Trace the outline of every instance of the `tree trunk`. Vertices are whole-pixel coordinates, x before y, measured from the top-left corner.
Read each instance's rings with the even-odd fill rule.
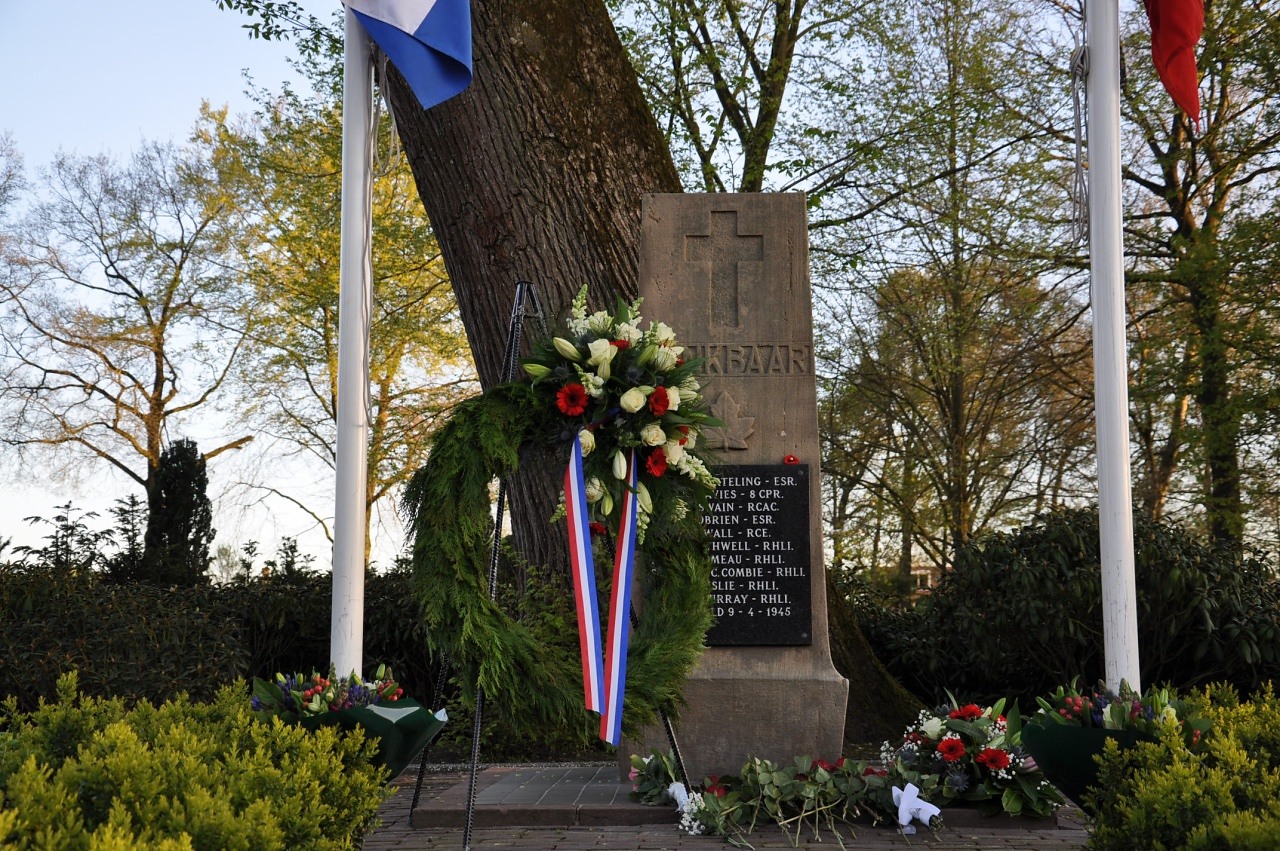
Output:
[[[423,112],[397,71],[388,68],[388,88],[399,132],[424,204],[437,234],[483,386],[497,384],[516,280],[534,281],[548,317],[565,308],[581,285],[588,284],[592,306],[611,309],[617,296],[635,298],[639,251],[640,195],[682,190],[667,145],[646,104],[635,75],[603,2],[547,3],[534,0],[499,0],[472,5],[475,73],[470,89],[429,112]],[[563,536],[551,534],[547,521],[556,503],[559,473],[549,468],[548,463],[526,463],[511,485],[515,544],[535,564],[565,563]]]
[[[633,298],[637,291],[641,195],[682,191],[678,175],[603,1],[547,2],[543,0],[495,0],[472,5],[475,75],[469,90],[429,112],[423,112],[399,74],[388,66],[386,83],[401,139],[444,256],[482,383],[487,387],[497,383],[516,280],[534,281],[549,316],[563,309],[584,283],[596,308],[612,308],[616,297]],[[534,564],[567,565],[564,533],[546,523],[557,501],[561,470],[527,460],[511,483],[516,548]],[[860,681],[873,680],[890,689],[856,630],[849,651],[864,669]]]

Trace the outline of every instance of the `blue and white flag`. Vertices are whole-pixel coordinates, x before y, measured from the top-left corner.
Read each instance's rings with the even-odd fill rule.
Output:
[[[472,56],[469,0],[344,0],[345,5],[354,12],[370,36],[405,78],[424,109],[428,109],[460,93],[470,84],[472,77]]]

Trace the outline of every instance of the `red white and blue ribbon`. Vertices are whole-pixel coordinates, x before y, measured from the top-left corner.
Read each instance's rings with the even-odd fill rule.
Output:
[[[605,708],[601,720],[600,739],[616,746],[620,743],[625,691],[626,668],[629,633],[629,617],[636,548],[637,514],[637,468],[634,450],[629,453],[627,468],[627,486],[623,494],[621,517],[613,578],[609,628],[605,654]]]
[[[585,707],[591,711],[604,712],[605,688],[602,669],[601,632],[583,464],[581,441],[576,438],[572,442],[571,458],[564,477],[570,553],[577,612],[583,675]]]

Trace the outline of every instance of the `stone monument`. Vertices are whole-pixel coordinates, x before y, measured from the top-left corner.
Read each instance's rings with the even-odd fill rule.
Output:
[[[787,761],[798,754],[835,760],[841,750],[848,685],[832,665],[828,639],[822,539],[816,390],[805,197],[800,193],[778,194],[663,194],[644,197],[639,287],[643,314],[669,323],[691,356],[706,359],[700,377],[705,396],[726,426],[703,435],[724,461],[715,471],[722,482],[703,517],[712,542],[713,610],[717,620],[707,637],[708,648],[687,683],[676,734],[693,783],[710,774],[736,774],[750,756]],[[624,742],[623,754],[668,746],[656,729],[639,742]]]

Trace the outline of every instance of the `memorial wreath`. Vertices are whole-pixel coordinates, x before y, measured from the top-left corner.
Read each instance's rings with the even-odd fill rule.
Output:
[[[434,438],[429,459],[406,488],[405,505],[413,520],[413,571],[432,646],[448,653],[468,698],[477,684],[510,722],[531,731],[545,724],[570,725],[582,706],[601,714],[601,738],[616,745],[622,732],[624,689],[628,732],[678,707],[683,682],[700,654],[710,621],[710,558],[700,515],[716,484],[698,440],[701,429],[723,425],[709,414],[695,376],[696,361],[686,360],[671,328],[658,321],[642,327],[638,301],[588,315],[583,287],[561,332],[538,343],[523,364],[528,379],[504,384],[459,404]],[[550,646],[490,598],[486,579],[493,529],[491,482],[516,472],[524,452],[543,447],[565,462],[565,497],[553,520],[566,520],[579,631],[579,660]],[[618,529],[606,624],[600,621],[595,560],[611,527]],[[628,629],[633,563],[638,554],[643,613],[634,628]]]

